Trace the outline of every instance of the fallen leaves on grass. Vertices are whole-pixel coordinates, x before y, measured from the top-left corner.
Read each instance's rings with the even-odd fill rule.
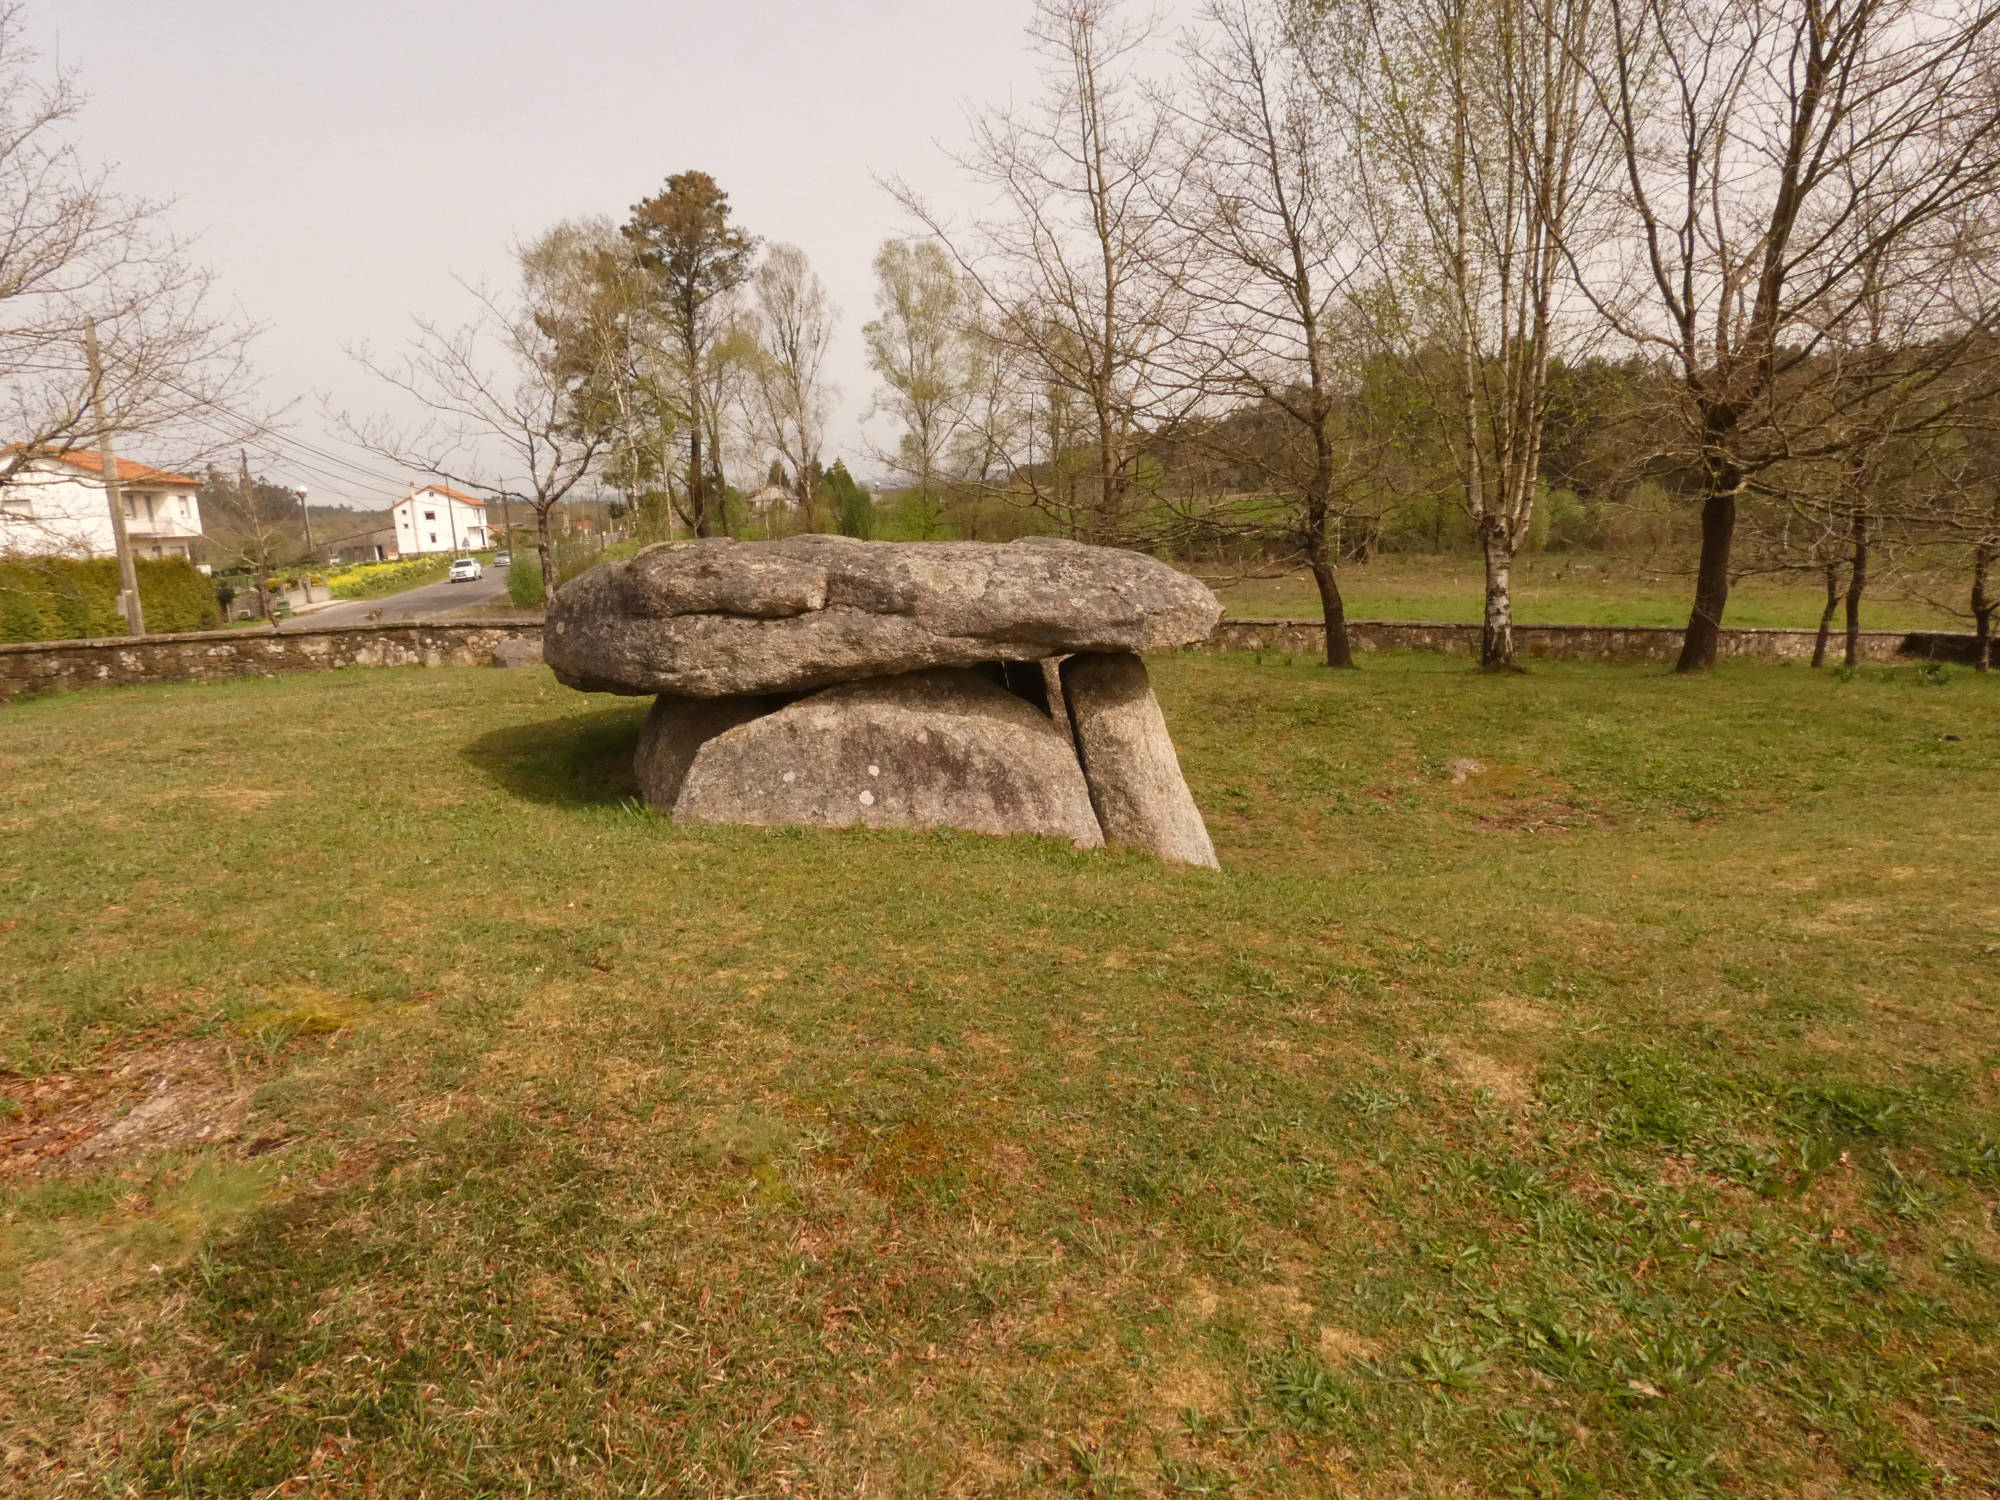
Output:
[[[0,1180],[31,1175],[49,1164],[220,1144],[238,1137],[247,1114],[253,1083],[234,1067],[226,1049],[219,1043],[185,1042],[113,1055],[91,1068],[37,1079],[0,1078],[0,1093],[16,1111],[0,1125]]]

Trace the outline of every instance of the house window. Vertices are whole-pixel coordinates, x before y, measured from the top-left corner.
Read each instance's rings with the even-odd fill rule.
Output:
[[[438,539],[436,533],[429,533],[429,540],[431,544],[436,544]]]
[[[423,516],[424,520],[428,522],[436,519],[434,511],[425,511]]]

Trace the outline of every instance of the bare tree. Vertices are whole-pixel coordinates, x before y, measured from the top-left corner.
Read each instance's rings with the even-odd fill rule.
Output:
[[[1382,229],[1383,267],[1406,292],[1401,322],[1415,341],[1450,353],[1446,365],[1414,357],[1412,370],[1450,372],[1436,404],[1455,415],[1443,434],[1457,463],[1462,500],[1479,536],[1485,565],[1482,666],[1514,668],[1511,571],[1532,522],[1538,494],[1552,359],[1575,354],[1601,333],[1601,323],[1562,317],[1569,255],[1583,255],[1597,223],[1591,209],[1611,162],[1603,120],[1588,108],[1587,65],[1606,48],[1595,0],[1369,0],[1356,10],[1318,5],[1314,53],[1327,105],[1356,143]]]
[[[40,459],[88,448],[115,455],[114,435],[172,445],[180,461],[191,461],[258,430],[261,419],[237,415],[252,386],[245,350],[252,330],[212,311],[212,277],[161,224],[160,205],[117,192],[106,170],[87,164],[71,136],[83,102],[72,73],[42,74],[35,53],[24,44],[22,6],[0,0],[0,420],[8,446],[0,450],[0,490]],[[116,458],[107,466],[106,493],[120,566],[123,613],[133,634],[144,633],[137,577],[119,506]],[[51,526],[20,505],[10,512],[11,529],[27,532],[49,551],[67,545],[66,526]]]
[[[1854,308],[1872,287],[1918,288],[1945,261],[1963,254],[1973,215],[2000,185],[2000,108],[1996,108],[1995,10],[1981,0],[1602,0],[1616,49],[1590,66],[1594,104],[1612,128],[1621,160],[1620,220],[1632,253],[1615,264],[1578,259],[1597,304],[1626,339],[1667,356],[1678,374],[1681,418],[1701,470],[1702,540],[1693,607],[1678,666],[1682,672],[1712,667],[1728,592],[1739,501],[1759,474],[1808,450],[1831,451],[1881,424],[1852,420],[1858,409],[1894,392],[1913,424],[1935,421],[1955,387],[1943,378],[1994,324],[1994,298],[1935,297],[1920,340],[1864,374],[1858,359],[1829,360],[1829,349],[1852,331]],[[1846,382],[1837,404],[1813,393],[1824,379]],[[1935,383],[1939,402],[1928,410],[1912,394]],[[1838,405],[1836,431],[1809,434]]]
[[[1929,561],[1956,553],[1970,565],[1969,593],[1954,596],[1935,588],[1931,571],[1917,576],[1911,591],[1936,610],[1965,619],[1973,629],[1973,663],[1982,673],[1993,668],[1996,617],[2000,612],[2000,497],[2000,401],[1988,390],[1967,403],[1955,425],[1926,434],[1935,459],[1913,525]]]
[[[259,617],[276,626],[270,574],[293,540],[288,524],[296,498],[289,492],[272,493],[273,488],[253,480],[246,455],[239,453],[238,468],[233,479],[212,465],[204,489],[207,504],[221,507],[228,532],[227,546],[234,562],[250,572],[256,589]],[[210,525],[207,539],[217,543],[222,526]]]
[[[99,404],[105,430],[169,442],[185,459],[234,442],[247,428],[231,409],[246,400],[251,382],[245,351],[251,330],[211,311],[212,275],[188,259],[185,246],[162,227],[159,204],[118,192],[105,169],[86,163],[71,135],[84,102],[72,73],[43,76],[35,52],[25,44],[22,5],[0,2],[0,415],[9,445],[0,455],[0,486],[38,456],[97,446]],[[101,374],[94,374],[85,346],[93,328],[101,351]]]
[[[1964,460],[1956,467],[1943,526],[1937,529],[1964,546],[1970,556],[1971,572],[1968,616],[1974,628],[1976,668],[1981,672],[1991,671],[1994,660],[1995,616],[2000,613],[2000,578],[1996,578],[1996,564],[2000,564],[2000,433],[1988,411],[1970,430]]]
[[[895,452],[875,455],[917,487],[924,507],[934,510],[949,450],[962,431],[974,387],[976,358],[971,337],[978,292],[938,243],[908,243],[892,240],[882,244],[875,258],[877,316],[862,329],[870,364],[882,383],[870,411],[892,414],[902,428]]]
[[[817,530],[817,500],[830,393],[823,371],[838,314],[802,250],[789,244],[773,245],[752,281],[756,304],[758,357],[751,363],[754,427],[758,435],[787,464],[804,526]]]
[[[1349,144],[1322,103],[1280,11],[1257,0],[1212,0],[1185,49],[1195,90],[1174,217],[1191,244],[1175,254],[1197,307],[1180,350],[1193,358],[1186,375],[1234,405],[1256,404],[1276,414],[1294,441],[1275,440],[1253,423],[1254,443],[1233,441],[1246,424],[1220,421],[1201,428],[1228,460],[1293,498],[1284,540],[1311,570],[1321,601],[1328,666],[1353,666],[1337,572],[1338,527],[1358,500],[1371,466],[1356,460],[1351,395],[1371,324],[1368,281],[1375,264],[1373,231],[1346,153]]]
[[[482,313],[473,322],[455,330],[417,319],[417,332],[401,360],[384,364],[362,351],[355,356],[369,371],[421,406],[429,415],[412,428],[384,419],[337,414],[336,423],[355,444],[396,464],[494,498],[525,502],[536,517],[538,555],[546,593],[552,597],[558,587],[551,537],[551,513],[588,474],[616,439],[616,417],[597,382],[600,372],[575,361],[572,350],[551,332],[559,320],[552,289],[529,269],[519,293],[504,299],[487,291],[476,292]]]
[[[1968,525],[1972,567],[1969,612],[1974,625],[1977,669],[1983,672],[1990,670],[1993,662],[1994,615],[2000,603],[1994,588],[1994,565],[2000,558],[2000,485],[1994,485],[1983,514],[1973,513],[1977,518]]]
[[[1185,330],[1189,301],[1172,259],[1174,178],[1169,117],[1146,92],[1137,66],[1157,33],[1152,18],[1133,18],[1123,0],[1037,0],[1029,28],[1030,42],[1044,62],[1042,92],[1030,105],[998,107],[974,118],[971,146],[954,160],[998,201],[995,210],[960,229],[900,181],[890,186],[901,205],[946,247],[979,289],[991,339],[1010,352],[1029,384],[1068,395],[1086,412],[1093,455],[1083,531],[1102,543],[1136,540],[1129,504],[1147,431],[1171,425],[1193,400],[1166,355]],[[1020,463],[1014,473],[1031,486],[1039,481],[1034,465]]]

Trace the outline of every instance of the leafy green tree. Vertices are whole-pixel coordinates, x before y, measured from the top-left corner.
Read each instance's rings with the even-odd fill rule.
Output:
[[[547,340],[550,372],[568,390],[568,417],[574,430],[609,432],[600,473],[630,498],[645,534],[663,534],[668,497],[666,480],[683,406],[673,381],[663,379],[655,351],[659,341],[654,280],[640,263],[637,246],[606,217],[562,221],[518,251],[536,327]]]

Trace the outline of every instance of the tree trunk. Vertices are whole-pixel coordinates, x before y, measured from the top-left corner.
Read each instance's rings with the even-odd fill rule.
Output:
[[[698,421],[690,433],[689,496],[694,529],[697,536],[706,538],[715,535],[706,505],[705,480],[702,459],[702,436]]]
[[[1487,671],[1517,671],[1511,616],[1511,569],[1515,548],[1503,523],[1489,519],[1481,528],[1485,565],[1485,596],[1480,667]]]
[[[1326,665],[1330,668],[1350,669],[1354,667],[1344,608],[1336,570],[1328,545],[1326,518],[1323,510],[1308,519],[1306,543],[1307,559],[1320,596],[1323,620]]]
[[[553,562],[553,550],[550,532],[550,512],[553,506],[537,504],[535,510],[537,529],[537,552],[541,570],[544,595],[543,605],[545,609],[553,599],[556,589],[556,580]]]
[[[1323,554],[1313,561],[1313,574],[1321,600],[1324,630],[1326,664],[1329,668],[1350,669],[1355,667],[1348,633],[1343,599],[1339,587],[1336,570]]]
[[[1868,515],[1864,510],[1856,509],[1851,525],[1852,555],[1845,605],[1846,611],[1845,665],[1850,669],[1858,665],[1861,602],[1865,588],[1869,553]]]
[[[1338,547],[1330,500],[1334,488],[1335,456],[1328,429],[1329,410],[1316,354],[1312,367],[1312,385],[1315,396],[1315,463],[1304,493],[1305,553],[1321,600],[1326,665],[1330,668],[1352,669],[1354,664],[1337,572]]]
[[[1721,623],[1729,592],[1729,567],[1741,477],[1730,473],[1711,480],[1702,515],[1702,538],[1694,604],[1676,669],[1680,674],[1712,669],[1716,662]]]
[[[1830,637],[1831,624],[1839,606],[1841,597],[1839,564],[1828,564],[1824,569],[1825,603],[1818,627],[1811,667],[1817,670],[1823,666]]]
[[[1992,627],[1996,604],[2000,604],[1989,592],[1992,564],[2000,554],[2000,546],[1983,543],[1975,547],[1971,604],[1976,636],[1975,663],[1977,670],[1984,672],[1990,670],[1992,659]]]

